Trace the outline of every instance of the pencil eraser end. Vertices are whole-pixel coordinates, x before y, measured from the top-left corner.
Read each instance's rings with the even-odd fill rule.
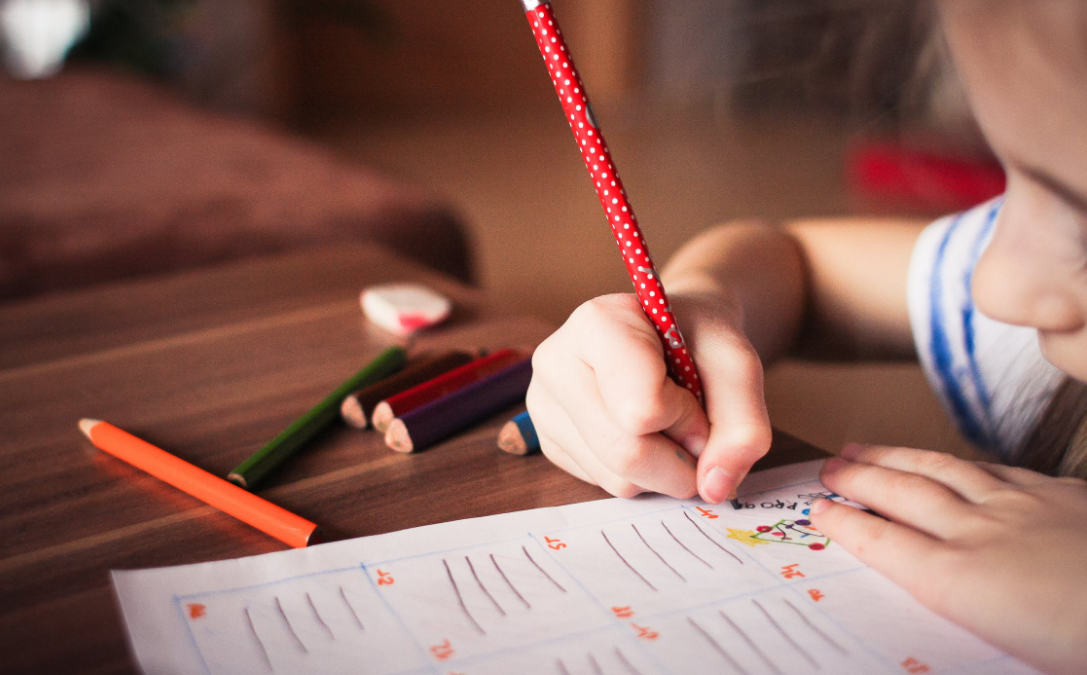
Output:
[[[365,288],[360,297],[360,302],[364,315],[373,323],[395,334],[406,335],[441,323],[451,314],[452,304],[448,298],[427,287],[417,284],[386,284]]]

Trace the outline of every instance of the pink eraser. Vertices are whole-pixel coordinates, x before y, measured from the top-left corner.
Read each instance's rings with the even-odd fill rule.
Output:
[[[441,323],[449,316],[453,305],[449,299],[427,287],[417,284],[406,283],[372,286],[364,289],[360,297],[360,304],[365,315],[370,321],[391,332],[403,335]]]

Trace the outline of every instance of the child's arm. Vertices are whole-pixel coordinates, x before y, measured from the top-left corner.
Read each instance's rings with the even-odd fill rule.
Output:
[[[684,246],[671,260],[662,275],[670,295],[705,288],[716,288],[721,294],[733,297],[743,310],[744,331],[766,363],[794,351],[815,358],[906,358],[914,355],[906,303],[906,275],[912,248],[925,222],[857,219],[803,220],[778,228],[756,223],[723,225],[705,232]]]
[[[697,363],[706,395],[707,410],[703,412],[691,396],[668,378],[658,337],[631,294],[606,296],[585,303],[536,352],[528,403],[546,455],[560,467],[621,497],[648,490],[686,498],[698,491],[710,502],[721,502],[770,446],[770,430],[762,390],[762,363],[797,350],[825,355],[898,356],[911,351],[906,304],[906,273],[909,257],[922,225],[889,222],[827,221],[800,223],[782,228],[745,224],[718,227],[694,239],[680,251],[662,274],[677,318]]]

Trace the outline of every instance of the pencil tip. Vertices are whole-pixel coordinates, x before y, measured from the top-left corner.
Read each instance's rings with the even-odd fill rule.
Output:
[[[78,423],[81,431],[89,440],[91,437],[91,431],[95,426],[101,422],[101,420],[87,418],[83,418]]]

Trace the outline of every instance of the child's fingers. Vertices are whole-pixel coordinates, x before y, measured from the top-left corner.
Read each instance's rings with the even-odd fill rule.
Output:
[[[869,507],[884,516],[936,537],[945,538],[969,526],[975,520],[975,513],[972,505],[946,486],[920,474],[835,458],[825,461],[820,477],[824,485],[838,494]]]
[[[581,405],[563,407],[584,443],[585,449],[610,472],[645,489],[679,498],[689,498],[695,494],[695,461],[679,445],[657,432],[640,435],[632,434],[614,422],[599,395],[593,373],[586,368],[579,375],[570,377],[571,385],[582,389]],[[566,448],[591,475],[591,470],[575,449]]]
[[[636,297],[631,295],[602,296],[581,306],[570,320],[576,325],[578,338],[572,344],[575,353],[594,373],[602,402],[616,425],[629,434],[640,436],[668,429],[673,438],[690,450],[698,451],[705,442],[709,432],[709,423],[696,398],[670,378],[660,339],[640,308]]]
[[[1004,482],[978,465],[958,458],[946,453],[898,447],[870,446],[851,444],[842,449],[840,456],[849,460],[921,475],[947,486],[969,501],[979,503],[992,493],[1005,487]]]
[[[550,436],[537,429],[537,434],[542,454],[560,469],[585,482],[594,485],[598,484],[563,450],[561,445],[552,440]]]
[[[704,346],[698,354],[710,427],[709,437],[698,462],[698,489],[702,498],[711,503],[720,503],[729,497],[756,461],[769,451],[772,433],[763,395],[763,376],[761,362],[751,346],[733,336],[720,344]]]
[[[944,548],[934,539],[903,525],[875,516],[852,507],[821,499],[813,502],[809,516],[817,529],[859,559],[916,596],[921,592],[926,581],[933,582],[931,570],[937,569]]]
[[[545,433],[548,443],[546,447],[541,439],[541,451],[559,467],[587,482],[597,485],[616,497],[632,497],[645,491],[642,487],[610,470],[601,461],[587,445],[564,408],[544,387],[538,385],[533,381],[526,398],[530,414],[546,423],[537,425],[537,434]]]
[[[1052,480],[1052,478],[1043,474],[1028,469],[985,462],[976,462],[975,465],[984,471],[1001,480],[1014,485],[1024,487],[1038,485]]]

